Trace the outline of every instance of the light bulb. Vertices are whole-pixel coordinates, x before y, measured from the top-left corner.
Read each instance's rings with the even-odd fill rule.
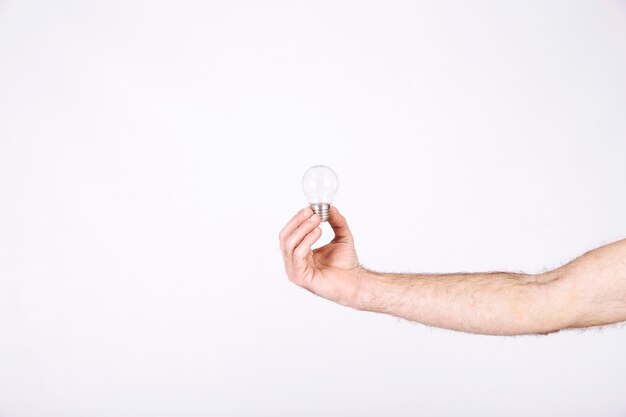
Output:
[[[327,221],[330,215],[330,206],[338,189],[339,183],[336,173],[329,167],[322,165],[315,165],[307,170],[303,176],[302,181],[302,189],[307,198],[312,210],[321,217],[321,221]]]

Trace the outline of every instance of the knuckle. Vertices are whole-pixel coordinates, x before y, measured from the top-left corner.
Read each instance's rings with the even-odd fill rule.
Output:
[[[294,255],[297,257],[301,258],[305,256],[308,252],[309,248],[305,246],[300,246],[294,251]]]
[[[295,242],[293,237],[291,238],[290,238],[285,241],[284,248],[287,253],[292,252],[295,248]]]
[[[291,244],[288,242],[286,242],[283,248],[283,253],[285,257],[289,257],[292,255],[295,248],[295,245]]]

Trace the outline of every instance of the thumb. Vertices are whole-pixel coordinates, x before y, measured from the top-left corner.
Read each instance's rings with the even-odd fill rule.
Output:
[[[336,207],[331,205],[330,210],[330,215],[328,221],[334,232],[335,236],[333,240],[334,242],[338,242],[353,243],[353,237],[351,232],[348,226],[346,219],[339,211]]]

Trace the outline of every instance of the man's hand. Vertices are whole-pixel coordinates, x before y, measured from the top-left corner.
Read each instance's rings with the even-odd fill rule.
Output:
[[[312,251],[311,246],[321,237],[320,217],[307,207],[299,211],[285,226],[281,231],[279,236],[286,272],[290,280],[296,284],[320,296],[344,305],[350,305],[355,298],[359,287],[359,277],[362,269],[359,263],[354,246],[354,241],[346,220],[335,207],[331,205],[329,223],[336,235],[330,243]]]

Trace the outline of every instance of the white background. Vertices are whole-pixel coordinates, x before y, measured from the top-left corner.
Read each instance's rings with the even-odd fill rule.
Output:
[[[626,416],[626,327],[509,338],[470,335],[429,328],[385,316],[342,308],[292,285],[284,274],[277,236],[283,225],[306,201],[300,190],[300,176],[311,164],[324,163],[334,168],[342,181],[336,203],[352,226],[361,263],[378,271],[444,272],[499,270],[534,272],[557,266],[599,245],[626,237],[626,4],[622,1],[441,2],[385,1],[250,2],[232,1],[0,1],[0,416],[501,416]],[[333,237],[325,227],[321,244]]]

